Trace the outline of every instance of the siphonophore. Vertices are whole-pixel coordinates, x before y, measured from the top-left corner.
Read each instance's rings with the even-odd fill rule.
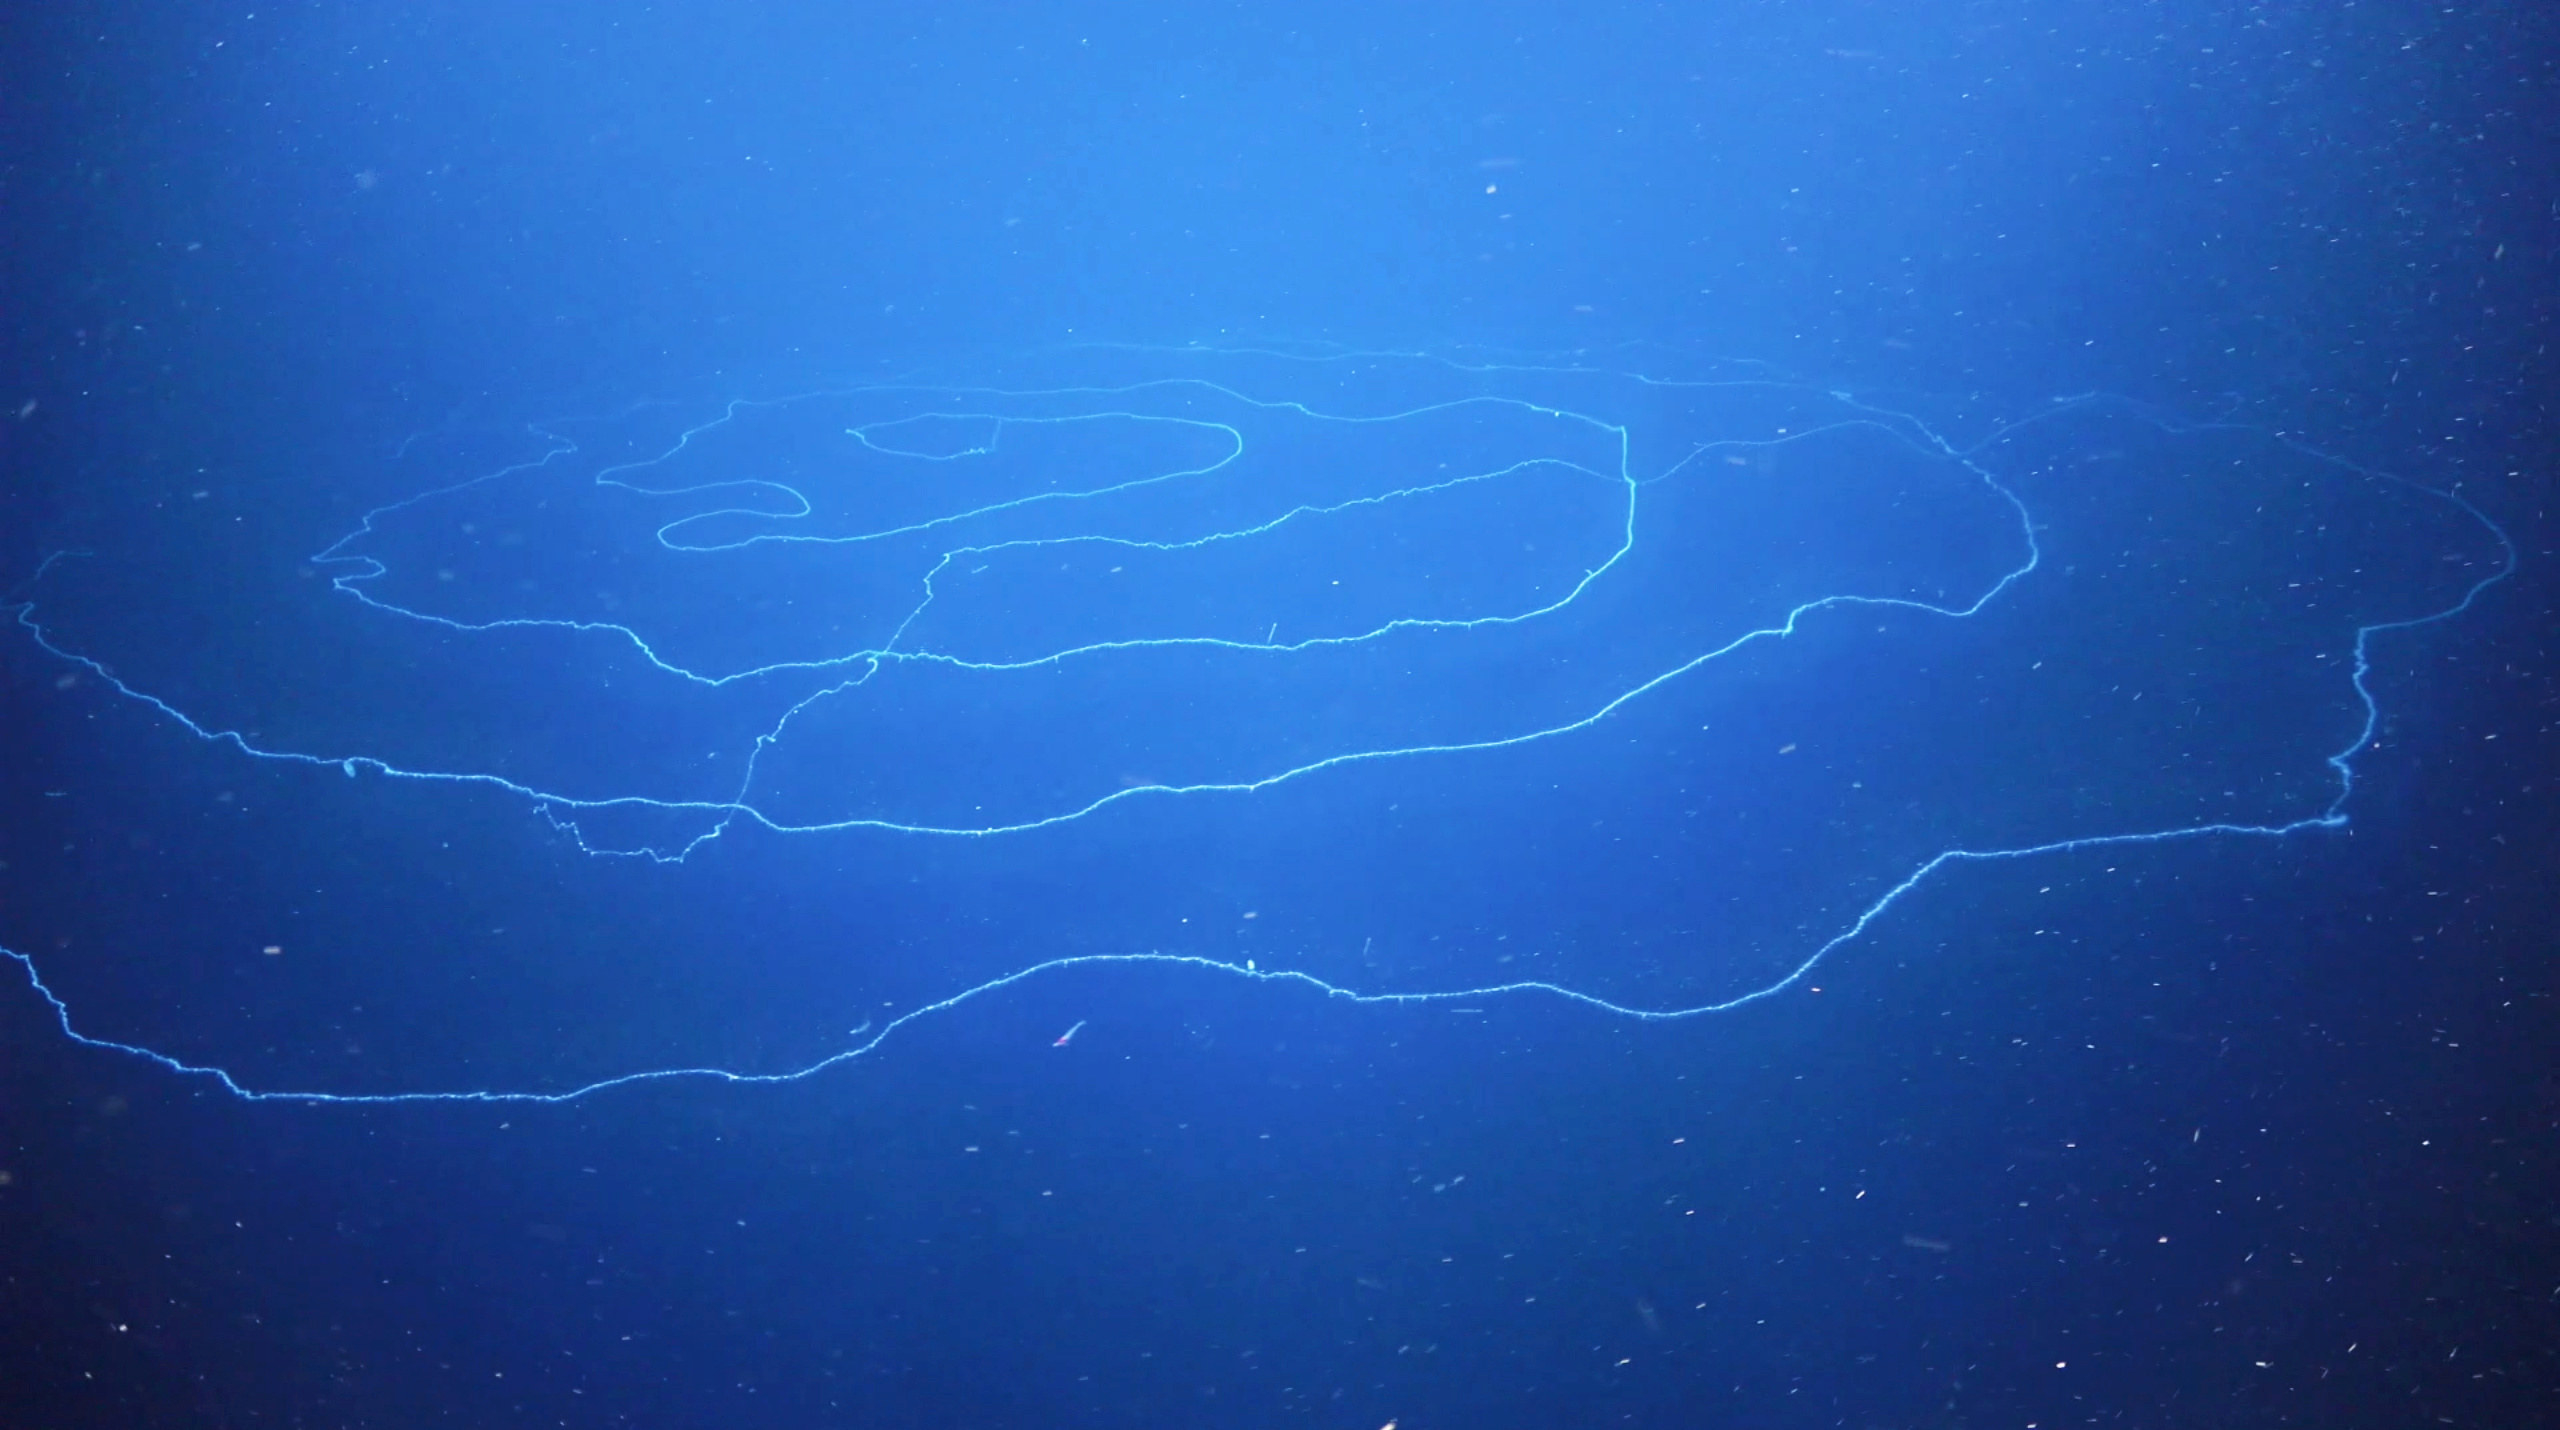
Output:
[[[1243,977],[1370,1003],[1565,997],[1601,1016],[1679,1020],[1735,1010],[1794,987],[1923,884],[1979,863],[2216,840],[2316,839],[2346,824],[2385,711],[2374,668],[2391,634],[2458,616],[2515,565],[2509,539],[2463,496],[2351,464],[2280,431],[2180,419],[2104,394],[1995,404],[1846,392],[1729,365],[1674,378],[1564,360],[1088,347],[792,395],[649,406],[504,435],[424,435],[389,465],[411,483],[293,562],[146,561],[103,547],[50,559],[14,607],[24,662],[46,671],[100,789],[63,791],[66,820],[167,819],[154,848],[182,874],[70,851],[54,876],[158,909],[0,932],[68,1034],[261,1099],[563,1099],[668,1076],[787,1081],[866,1053],[911,1022],[1042,976],[1113,964],[1147,977]],[[589,1039],[564,1067],[473,1048],[501,1005],[590,1026],[641,984],[661,991],[645,1036]],[[362,1006],[370,1037],[411,1051],[358,1063],[308,1052],[339,1036],[324,1007]],[[226,994],[171,1010],[145,997],[157,959]],[[884,1013],[834,1042],[789,1016],[816,999]],[[255,803],[255,836],[180,811]],[[772,1027],[751,1056],[718,1056],[736,1019]],[[263,530],[310,523],[314,507],[259,507]]]

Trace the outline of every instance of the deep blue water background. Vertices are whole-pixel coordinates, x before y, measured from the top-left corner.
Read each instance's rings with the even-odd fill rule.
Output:
[[[592,651],[420,636],[332,590],[320,554],[384,504],[538,455],[571,426],[587,452],[727,402],[892,380],[1059,383],[1202,363],[1266,396],[1389,401],[1411,365],[1345,375],[1079,343],[1376,351],[1853,390],[1972,441],[2082,392],[2137,402],[1987,457],[2037,513],[2050,562],[1982,616],[1861,644],[1845,626],[1676,683],[1585,744],[1310,779],[1252,796],[1137,802],[1035,837],[727,833],[681,864],[594,857],[520,797],[262,762],[200,739],[14,628],[0,647],[0,945],[30,956],[79,1026],[282,1090],[562,1090],[649,1067],[790,1070],[848,1046],[849,1031],[1054,957],[1154,948],[1387,993],[1541,976],[1655,1008],[1761,987],[1938,848],[2318,813],[2363,712],[2340,673],[2356,624],[2442,610],[2498,559],[2459,514],[2229,433],[2170,443],[2135,411],[2246,423],[2476,502],[2526,557],[2460,619],[2373,639],[2380,742],[2359,755],[2349,829],[2100,849],[1934,875],[1801,986],[1729,1014],[1647,1023],[1534,994],[1390,1007],[1196,966],[1052,970],[912,1023],[863,1058],[784,1086],[665,1081],[548,1105],[252,1103],[134,1056],[74,1044],[34,991],[0,993],[0,1404],[18,1425],[2068,1425],[2547,1423],[2560,1411],[2550,659],[2551,20],[2532,7],[1813,5],[1651,7],[546,6],[57,6],[10,18],[0,179],[0,580],[55,640],[208,721],[284,745],[478,768],[677,770],[676,710],[603,698]],[[848,737],[793,789],[854,769],[909,803],[1172,759],[1242,704],[1066,729],[995,714],[941,766]],[[1982,585],[2019,559],[2018,534],[1956,500],[1926,520],[1824,509],[1854,566],[1933,561]],[[702,614],[727,583],[664,598],[704,650],[766,651],[796,616]],[[1780,743],[1893,791],[1893,817],[1816,799]],[[1605,664],[1671,618],[1662,605],[1608,612],[1559,657]],[[1807,597],[1696,574],[1680,618]],[[968,686],[888,711],[892,730],[955,730]],[[978,616],[988,640],[1073,611],[1056,594]],[[1646,433],[1678,425],[1616,390],[1565,386]],[[560,569],[498,552],[455,596]],[[2175,720],[2101,699],[2131,673],[2177,702]],[[1744,812],[1710,839],[1666,789]],[[1537,693],[1489,676],[1461,713]]]

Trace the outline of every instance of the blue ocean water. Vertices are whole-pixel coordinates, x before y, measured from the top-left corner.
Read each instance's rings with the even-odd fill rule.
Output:
[[[67,8],[25,21],[10,85],[0,725],[0,1212],[10,1230],[0,1400],[25,1425],[1844,1426],[2538,1423],[2560,1385],[2551,1046],[2548,428],[2550,21],[2530,12],[2216,6],[940,7],[922,11],[755,6]]]

